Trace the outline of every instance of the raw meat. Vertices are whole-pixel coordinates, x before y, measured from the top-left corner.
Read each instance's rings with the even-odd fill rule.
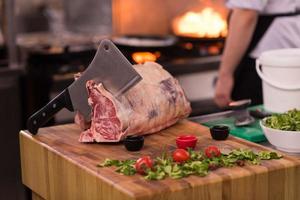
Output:
[[[121,97],[117,99],[103,87],[101,83],[96,83],[92,80],[87,82],[87,88],[89,96],[88,101],[92,109],[91,123],[85,122],[82,116],[78,112],[75,118],[75,122],[81,126],[85,131],[82,132],[79,139],[80,142],[116,142],[121,140],[128,135],[143,135],[157,132],[176,123],[180,119],[185,118],[190,114],[191,110],[190,104],[177,80],[174,78],[158,64],[153,62],[146,62],[145,64],[133,66],[144,79],[136,85]]]

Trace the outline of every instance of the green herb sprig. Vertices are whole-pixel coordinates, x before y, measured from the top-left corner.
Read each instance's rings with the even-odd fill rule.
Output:
[[[261,160],[266,160],[279,159],[283,157],[275,152],[263,151],[256,153],[251,150],[247,149],[238,149],[234,150],[227,154],[223,154],[219,157],[208,158],[204,156],[203,152],[189,149],[190,159],[186,162],[181,164],[173,161],[172,157],[165,152],[161,156],[154,159],[154,163],[153,170],[147,170],[145,175],[145,179],[150,180],[160,180],[169,177],[173,179],[178,179],[189,176],[189,175],[206,176],[211,170],[215,170],[216,168],[225,167],[242,166],[246,163],[257,165],[261,164]],[[134,175],[136,172],[134,165],[136,161],[134,160],[127,160],[121,161],[117,160],[105,159],[103,163],[96,165],[99,167],[106,167],[115,166],[117,172],[126,175]]]
[[[122,174],[130,176],[130,175],[134,175],[136,172],[134,165],[136,161],[134,160],[127,160],[121,161],[117,160],[113,160],[106,158],[103,163],[96,165],[99,167],[106,167],[115,166],[117,167],[116,172],[118,172]]]

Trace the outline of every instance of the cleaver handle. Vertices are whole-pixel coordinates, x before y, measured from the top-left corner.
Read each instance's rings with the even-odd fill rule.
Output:
[[[68,89],[66,89],[58,95],[45,106],[39,110],[30,117],[27,122],[27,128],[32,134],[36,134],[38,131],[38,129],[51,119],[55,114],[61,110],[61,109],[66,108],[71,111],[73,111],[73,108]]]

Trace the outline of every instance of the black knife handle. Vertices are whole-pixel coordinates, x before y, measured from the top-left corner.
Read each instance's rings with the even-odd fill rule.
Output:
[[[42,126],[53,117],[56,113],[60,111],[61,109],[66,108],[71,111],[73,111],[73,107],[70,98],[69,94],[68,89],[66,89],[58,95],[45,106],[31,116],[27,121],[27,128],[32,134],[36,134],[37,133],[39,128]]]

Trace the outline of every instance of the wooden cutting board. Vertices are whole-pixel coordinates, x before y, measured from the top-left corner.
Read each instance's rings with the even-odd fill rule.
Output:
[[[197,200],[201,199],[220,200],[262,200],[266,199],[271,200],[277,199],[294,200],[300,200],[300,162],[297,158],[284,155],[284,158],[279,160],[263,161],[261,165],[247,165],[243,167],[221,168],[209,173],[206,177],[191,176],[183,179],[175,180],[169,178],[159,181],[147,181],[141,175],[126,176],[116,173],[113,168],[96,168],[97,163],[102,162],[105,158],[118,159],[133,159],[143,155],[149,155],[153,156],[160,155],[164,148],[175,149],[175,137],[181,134],[194,134],[199,137],[197,149],[202,149],[210,145],[215,145],[222,149],[247,148],[258,150],[266,150],[265,147],[239,139],[230,136],[226,141],[216,141],[211,139],[208,128],[190,121],[184,120],[175,125],[156,134],[149,135],[145,139],[145,146],[140,152],[127,152],[122,144],[83,144],[78,142],[80,131],[78,127],[72,124],[39,129],[39,135],[33,136],[26,131],[20,131],[20,139],[22,174],[23,183],[33,191],[35,199],[80,200],[87,199],[120,200],[135,199],[148,200],[152,199],[167,200]]]

